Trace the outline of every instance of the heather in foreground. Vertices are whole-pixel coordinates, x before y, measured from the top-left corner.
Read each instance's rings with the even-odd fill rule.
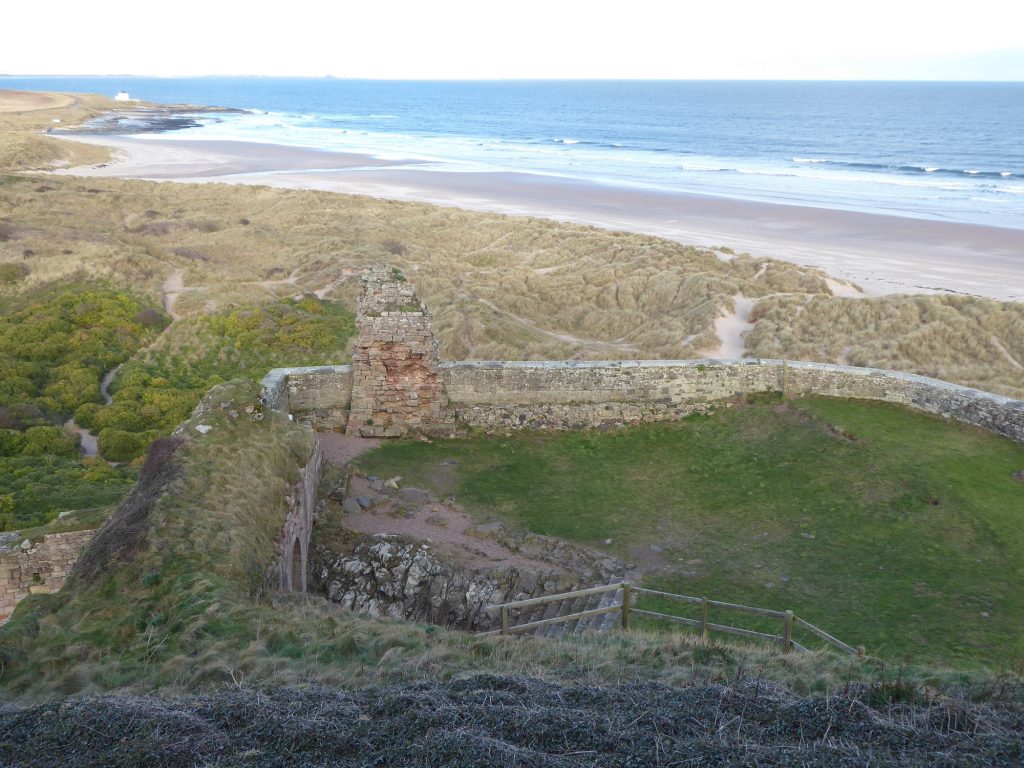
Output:
[[[237,689],[188,698],[112,697],[83,698],[22,709],[0,709],[0,759],[5,765],[71,768],[91,766],[236,766],[535,766],[539,767],[725,765],[762,766],[914,766],[958,765],[1017,766],[1024,757],[1021,711],[998,705],[982,705],[943,697],[902,701],[894,688],[850,686],[836,695],[799,698],[778,685],[756,680],[675,688],[649,683],[614,686],[558,685],[525,678],[483,675],[445,683],[424,683],[347,692],[323,688]]]

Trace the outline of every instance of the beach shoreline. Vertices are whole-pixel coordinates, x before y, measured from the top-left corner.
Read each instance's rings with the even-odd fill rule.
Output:
[[[691,245],[736,251],[822,268],[833,276],[857,284],[867,296],[900,293],[957,293],[1024,302],[1024,230],[964,223],[708,196],[586,181],[523,172],[435,170],[418,160],[388,159],[352,153],[240,141],[119,136],[65,135],[62,139],[111,147],[118,157],[102,166],[61,169],[55,173],[85,176],[207,183],[251,184],[294,189],[310,189],[426,203],[519,216],[532,216],[658,236]]]

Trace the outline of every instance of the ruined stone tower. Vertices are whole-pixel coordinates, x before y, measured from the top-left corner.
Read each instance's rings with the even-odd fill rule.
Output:
[[[359,301],[356,320],[358,335],[353,352],[351,410],[345,434],[366,437],[399,437],[411,434],[451,434],[454,423],[438,368],[437,342],[431,326],[428,310],[399,270],[393,267],[379,266],[370,269],[363,277],[363,291]]]

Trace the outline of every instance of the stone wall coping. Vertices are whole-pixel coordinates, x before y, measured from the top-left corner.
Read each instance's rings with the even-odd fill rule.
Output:
[[[352,372],[352,365],[325,365],[321,366],[286,367],[271,369],[262,380],[262,386],[269,389],[285,382],[288,377],[294,375],[303,375],[333,373],[343,374]]]
[[[439,367],[443,369],[471,370],[476,369],[541,369],[546,370],[561,369],[658,368],[697,367],[710,365],[759,365],[769,363],[780,364],[784,361],[753,358],[731,360],[727,359],[647,360],[574,360],[552,361],[488,361],[482,360],[448,361],[442,362]]]
[[[1024,411],[1024,402],[1010,397],[917,374],[900,371],[804,361],[767,361],[763,362],[786,363],[787,368],[802,370],[817,370],[830,371],[859,376],[885,378],[918,384],[934,389],[939,389],[965,396],[988,400],[1001,406]]]

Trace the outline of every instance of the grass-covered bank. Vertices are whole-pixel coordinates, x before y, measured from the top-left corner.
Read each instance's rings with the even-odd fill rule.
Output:
[[[259,596],[263,569],[273,560],[276,537],[284,520],[284,496],[312,448],[312,433],[273,412],[255,420],[245,407],[256,404],[258,385],[235,381],[213,389],[175,437],[159,439],[150,450],[136,486],[97,535],[60,593],[30,596],[19,604],[11,620],[0,628],[0,696],[35,698],[109,690],[169,692],[247,683],[269,686],[313,682],[347,687],[457,677],[470,672],[488,672],[600,683],[657,680],[672,684],[736,680],[750,675],[782,683],[801,693],[827,691],[855,679],[888,687],[897,677],[911,675],[915,685],[966,686],[983,696],[992,695],[989,677],[919,668],[898,671],[874,659],[850,659],[826,653],[780,657],[774,649],[721,643],[705,645],[690,636],[640,632],[566,642],[541,639],[477,638],[443,628],[355,616],[325,601],[307,596]],[[205,435],[194,429],[199,423],[212,427]]]
[[[646,585],[678,593],[791,610],[848,642],[890,659],[912,658],[968,666],[1008,667],[1024,656],[1020,627],[1024,625],[1024,598],[1018,587],[1024,572],[1024,485],[1012,476],[1024,467],[1024,447],[984,432],[890,405],[818,398],[788,401],[775,396],[754,398],[681,423],[596,432],[480,436],[448,442],[388,444],[358,459],[362,470],[454,496],[481,520],[499,519],[536,532],[584,542],[642,564]]]

